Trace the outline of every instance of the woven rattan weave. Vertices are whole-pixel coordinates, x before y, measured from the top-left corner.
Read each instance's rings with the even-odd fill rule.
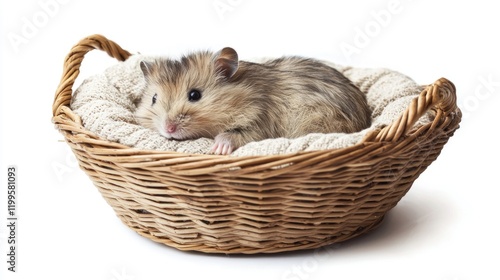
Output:
[[[409,190],[415,180],[438,156],[443,147],[459,125],[461,113],[456,104],[455,86],[444,77],[426,87],[395,122],[380,130],[370,132],[361,143],[344,149],[304,152],[298,154],[250,157],[236,157],[139,150],[101,139],[83,127],[81,119],[69,107],[75,81],[85,54],[91,50],[98,49],[121,61],[126,60],[131,54],[103,36],[94,35],[83,39],[71,49],[64,62],[63,75],[53,103],[53,122],[75,154],[81,168],[90,178],[120,219],[128,226],[140,234],[155,241],[180,249],[216,253],[269,253],[314,248],[347,240],[372,230]],[[433,113],[433,122],[415,127],[414,123],[430,109]]]

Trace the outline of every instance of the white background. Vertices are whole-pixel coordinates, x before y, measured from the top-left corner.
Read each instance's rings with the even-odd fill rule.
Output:
[[[104,279],[108,280],[183,279],[435,279],[443,280],[500,279],[498,264],[500,248],[500,212],[498,122],[500,83],[499,13],[493,1],[389,1],[283,1],[217,0],[195,1],[125,1],[28,0],[1,2],[2,31],[1,36],[1,177],[0,279]],[[290,54],[309,56],[360,67],[386,67],[405,73],[421,84],[428,84],[443,76],[455,83],[464,117],[460,128],[445,147],[440,156],[417,180],[410,191],[390,213],[380,228],[372,234],[323,250],[259,256],[231,256],[181,252],[145,239],[123,225],[83,172],[77,167],[69,149],[51,123],[51,109],[54,93],[60,79],[63,59],[73,45],[82,38],[95,33],[103,34],[131,52],[177,56],[192,50],[221,48],[230,45],[244,58]],[[6,168],[12,164],[18,166],[18,261],[15,274],[7,271],[6,252]],[[84,59],[81,76],[87,77],[116,62],[96,50]]]

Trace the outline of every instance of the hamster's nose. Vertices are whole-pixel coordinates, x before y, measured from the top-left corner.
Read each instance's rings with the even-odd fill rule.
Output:
[[[167,122],[166,128],[166,132],[169,133],[175,133],[177,129],[177,125],[176,124],[168,123]]]

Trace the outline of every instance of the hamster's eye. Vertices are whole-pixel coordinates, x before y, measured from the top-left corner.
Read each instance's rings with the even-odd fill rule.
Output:
[[[188,100],[191,102],[195,102],[201,99],[202,95],[200,91],[195,89],[192,89],[188,94]]]
[[[157,99],[157,93],[155,93],[152,98],[152,104],[150,105],[154,105],[156,103]]]

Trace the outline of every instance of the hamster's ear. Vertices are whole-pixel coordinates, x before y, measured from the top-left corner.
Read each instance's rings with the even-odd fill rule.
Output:
[[[142,61],[140,63],[140,67],[145,77],[149,76],[151,72],[152,67],[150,66],[152,66],[150,62]]]
[[[221,72],[225,77],[229,79],[230,78],[235,74],[238,68],[238,64],[239,64],[237,52],[233,49],[229,47],[226,47],[216,53],[215,58],[215,63],[217,70]]]

